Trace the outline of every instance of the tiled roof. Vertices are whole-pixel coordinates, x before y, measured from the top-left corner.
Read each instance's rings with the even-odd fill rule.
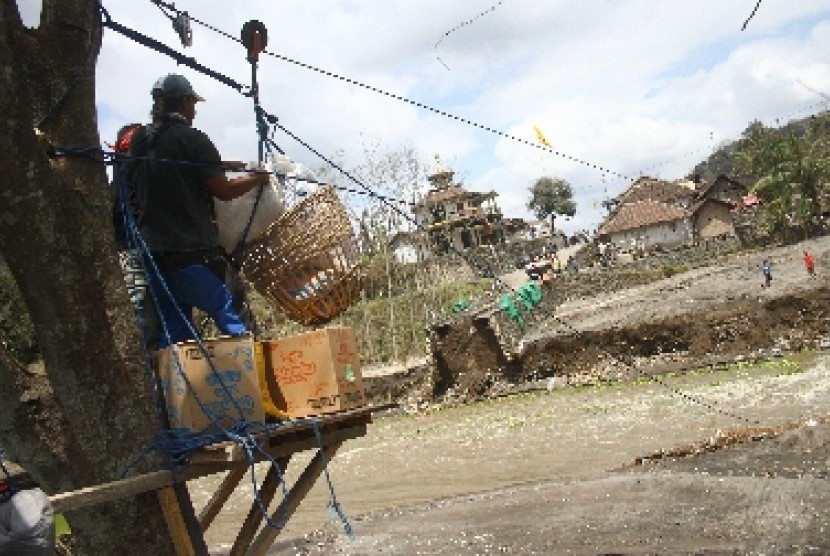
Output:
[[[722,192],[728,194],[725,196],[735,201],[746,189],[742,184],[724,175],[720,175],[702,185],[699,189],[699,198],[712,197],[712,193],[716,186],[720,185],[723,186]],[[725,195],[716,192],[718,197],[722,197]],[[728,195],[730,192],[733,195]]]
[[[693,197],[695,193],[693,189],[675,182],[669,182],[645,177],[639,179],[617,198],[621,204],[626,204],[644,201],[653,201],[665,203],[672,202]]]
[[[470,191],[458,186],[452,186],[445,189],[441,189],[436,191],[432,191],[425,196],[422,201],[417,204],[422,205],[433,205],[445,202],[454,199],[480,198],[483,200],[493,198],[497,196],[494,192],[485,193]]]
[[[443,202],[454,198],[467,196],[468,192],[460,186],[452,186],[447,188],[429,192],[424,198],[422,202],[424,204],[431,204]]]
[[[687,217],[690,213],[682,208],[661,202],[648,200],[622,205],[615,215],[598,230],[598,235],[606,235],[666,222],[678,221]]]
[[[731,208],[731,203],[716,198],[712,198],[702,197],[693,204],[689,209],[689,214],[693,214],[697,213],[702,206],[707,203],[712,203],[724,205]]]

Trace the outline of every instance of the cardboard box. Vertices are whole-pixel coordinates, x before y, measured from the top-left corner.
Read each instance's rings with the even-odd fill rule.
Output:
[[[290,417],[295,418],[332,413],[364,406],[366,402],[359,359],[352,328],[340,326],[327,328],[270,341],[263,342],[266,365],[266,373],[271,398],[278,409],[286,411]]]
[[[172,428],[188,428],[195,432],[203,431],[213,423],[211,417],[225,427],[230,427],[242,417],[247,421],[265,421],[263,392],[260,386],[260,372],[257,367],[255,341],[249,336],[232,338],[228,337],[202,341],[209,358],[195,341],[177,343],[159,352],[159,379],[166,398],[168,417]]]

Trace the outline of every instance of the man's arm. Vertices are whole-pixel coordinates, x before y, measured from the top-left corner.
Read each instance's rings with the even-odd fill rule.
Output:
[[[228,201],[234,199],[243,195],[255,187],[268,184],[270,180],[270,173],[266,172],[255,172],[246,174],[229,180],[224,173],[209,178],[207,182],[208,188],[215,197],[223,201]]]

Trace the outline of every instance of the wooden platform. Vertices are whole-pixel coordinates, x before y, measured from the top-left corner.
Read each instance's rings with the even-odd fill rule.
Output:
[[[73,510],[152,491],[157,491],[178,556],[208,554],[204,534],[248,471],[250,462],[244,449],[231,441],[203,448],[193,455],[189,463],[175,473],[165,470],[144,474],[49,497],[56,512]],[[369,407],[313,418],[320,433],[319,441],[312,420],[289,421],[259,439],[262,451],[278,462],[281,469],[285,469],[293,454],[308,450],[318,450],[279,505],[274,510],[270,507],[281,481],[275,469],[271,467],[260,485],[259,497],[265,507],[269,509],[271,521],[284,526],[345,440],[365,436],[373,412],[381,408]],[[230,553],[234,556],[254,556],[264,554],[282,530],[266,524],[259,506],[255,500],[241,527]],[[225,473],[225,477],[201,512],[196,516],[186,485],[188,481],[218,473]],[[267,457],[260,452],[256,461],[266,461]]]

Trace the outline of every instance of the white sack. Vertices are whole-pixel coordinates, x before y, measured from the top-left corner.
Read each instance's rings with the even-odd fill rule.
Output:
[[[282,175],[285,165],[290,163],[286,160],[269,161],[264,164],[263,169],[272,173],[269,185],[254,188],[244,195],[230,201],[222,201],[214,198],[214,204],[220,243],[227,253],[231,253],[237,248],[256,204],[256,210],[245,238],[245,244],[249,243],[265,232],[269,226],[285,212],[284,189],[284,180],[273,173],[275,165]],[[257,197],[261,188],[262,193],[257,204]]]

